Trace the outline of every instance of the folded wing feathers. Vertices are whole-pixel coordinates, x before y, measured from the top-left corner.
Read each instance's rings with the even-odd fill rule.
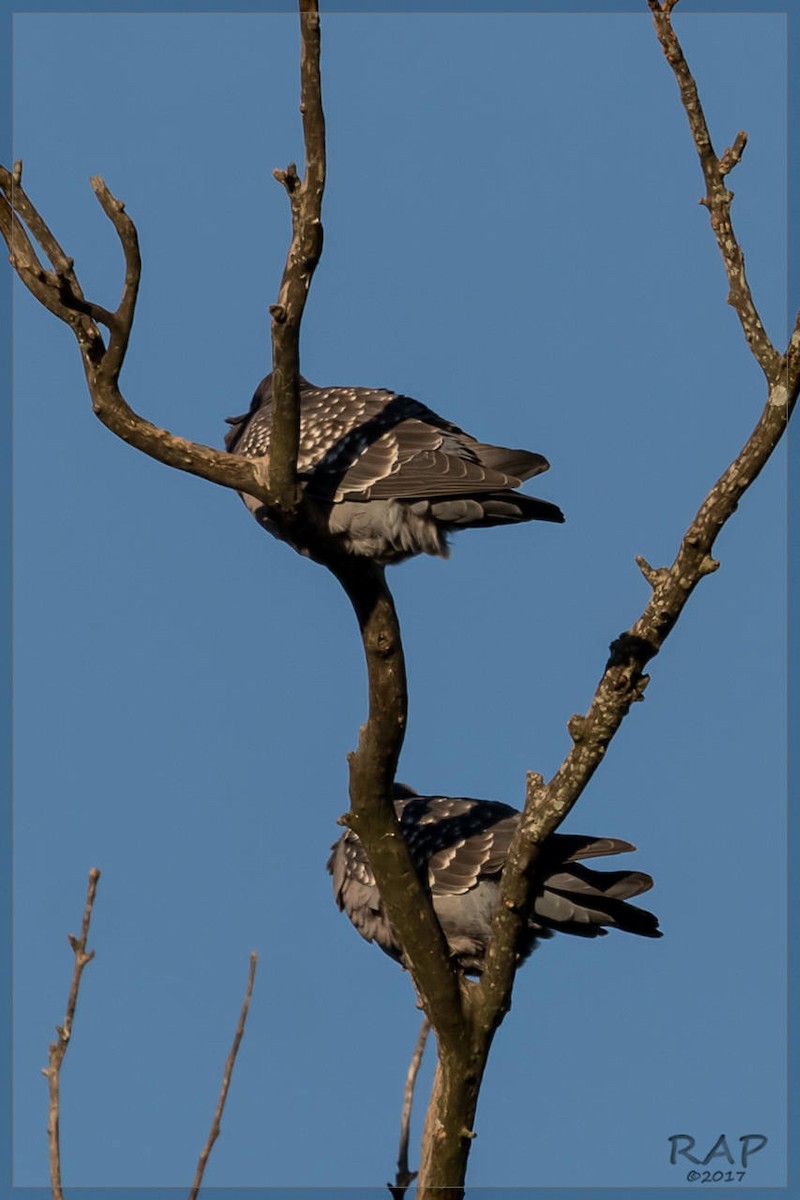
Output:
[[[597,856],[606,856],[636,851],[636,845],[621,839],[609,838],[598,838],[588,835],[554,833],[547,841],[562,862],[574,861]]]
[[[517,450],[476,442],[472,448],[478,459],[487,467],[511,477],[515,477],[521,482],[533,477],[549,469],[550,464],[544,456],[524,450]]]
[[[332,501],[445,496],[455,494],[503,492],[517,488],[521,482],[548,469],[549,464],[541,454],[482,443],[414,399],[381,389],[355,388],[319,388],[301,379],[301,440],[297,471],[307,476],[311,493]],[[226,450],[248,456],[268,455],[271,436],[271,377],[267,377],[257,387],[248,413],[227,419],[231,427],[225,439]],[[519,511],[509,511],[506,519],[519,519]]]

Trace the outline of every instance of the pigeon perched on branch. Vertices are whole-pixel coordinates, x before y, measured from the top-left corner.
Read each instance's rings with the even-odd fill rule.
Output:
[[[555,504],[517,492],[521,482],[548,469],[548,461],[539,454],[481,443],[412,398],[385,390],[351,387],[317,387],[300,377],[300,445],[297,468],[304,493],[318,519],[341,543],[346,552],[388,564],[422,553],[447,557],[447,535],[457,530],[537,520],[562,523],[563,515]],[[227,451],[249,457],[270,456],[272,387],[269,375],[257,387],[248,414],[226,419],[232,427],[224,439]],[[243,493],[243,501],[262,526],[275,536],[283,537],[261,502]]]
[[[481,975],[493,917],[500,900],[500,877],[521,813],[500,802],[453,797],[419,795],[405,785],[396,785],[394,807],[413,860],[427,882],[436,914],[454,958],[464,974]],[[608,926],[647,937],[661,937],[656,916],[626,901],[652,888],[652,877],[637,871],[599,871],[583,866],[578,860],[633,851],[636,847],[623,840],[554,833],[544,841],[536,868],[536,893],[522,954],[526,958],[540,940],[560,931],[588,938],[606,934]],[[367,856],[357,834],[348,829],[333,847],[327,866],[332,876],[335,900],[364,939],[375,942],[391,957],[402,962],[401,947],[385,911]]]

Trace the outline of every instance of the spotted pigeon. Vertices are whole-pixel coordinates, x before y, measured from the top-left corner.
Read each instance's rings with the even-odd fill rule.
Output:
[[[317,387],[300,377],[301,422],[298,473],[312,512],[350,554],[371,558],[380,563],[395,563],[420,553],[447,557],[449,533],[461,529],[538,520],[562,523],[564,516],[555,504],[517,492],[521,482],[548,469],[549,464],[541,454],[483,444],[414,399],[385,390],[356,387]],[[224,438],[227,451],[250,457],[270,455],[272,391],[271,375],[257,387],[248,414],[226,419],[232,427]],[[283,537],[259,501],[245,494],[241,498],[259,523],[274,536]]]
[[[500,802],[445,796],[421,796],[404,785],[396,785],[394,807],[415,866],[426,874],[434,909],[458,968],[468,975],[481,975],[493,917],[500,900],[499,878],[521,813]],[[596,871],[582,865],[578,860],[636,850],[632,844],[618,839],[554,833],[545,840],[536,870],[536,895],[522,954],[525,959],[540,940],[562,932],[590,938],[606,934],[606,926],[652,938],[661,937],[656,916],[626,901],[652,888],[652,877],[637,871]],[[348,829],[333,846],[327,866],[332,876],[335,900],[361,935],[402,963],[401,946],[386,914],[366,853],[357,835]]]

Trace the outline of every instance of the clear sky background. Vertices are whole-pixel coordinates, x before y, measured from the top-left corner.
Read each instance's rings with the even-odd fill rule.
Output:
[[[14,1184],[47,1185],[46,1084],[40,1074],[54,1023],[62,1018],[89,867],[103,870],[74,1036],[63,1072],[63,1178],[69,1186],[188,1187],[213,1111],[253,948],[261,955],[251,1016],[206,1183],[218,1187],[381,1186],[393,1173],[403,1079],[419,1023],[409,978],[357,935],[334,906],[324,862],[347,804],[347,756],[366,712],[365,675],[355,621],[335,581],[260,531],[235,495],[165,468],[124,446],[92,416],[73,335],[17,286],[14,306],[15,566],[14,979]],[[553,470],[529,490],[561,504],[567,524],[466,533],[455,539],[451,561],[416,560],[390,572],[406,640],[411,716],[399,777],[419,790],[523,802],[526,769],[552,775],[569,746],[566,719],[588,706],[611,640],[638,616],[649,595],[633,556],[665,564],[706,491],[751,431],[765,394],[731,308],[684,113],[646,13],[324,15],[323,62],[329,157],[325,248],[303,325],[302,370],[315,383],[384,386],[413,395],[483,439],[546,453]],[[721,1135],[766,1134],[770,1145],[749,1164],[747,1185],[785,1184],[785,452],[780,449],[718,541],[719,572],[703,582],[652,670],[646,701],[635,708],[564,829],[627,838],[640,848],[627,865],[653,873],[663,940],[554,938],[522,970],[482,1091],[469,1177],[472,1186],[685,1186],[686,1167],[669,1165],[669,1135],[691,1133],[702,1156]],[[288,245],[288,203],[271,170],[303,156],[298,105],[298,30],[294,14],[22,14],[14,20],[14,156],[24,158],[26,187],[75,261],[86,293],[113,307],[122,277],[121,253],[86,179],[100,172],[139,226],[145,271],[122,390],[137,412],[175,432],[215,446],[269,367],[268,317]],[[742,127],[751,141],[733,177],[734,217],[765,326],[782,349],[786,335],[786,22],[781,14],[696,15],[675,15],[720,153]],[[431,1064],[420,1085],[416,1139]]]

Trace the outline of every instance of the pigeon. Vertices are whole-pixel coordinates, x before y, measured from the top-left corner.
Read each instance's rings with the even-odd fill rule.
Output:
[[[318,387],[300,377],[300,441],[297,471],[311,517],[331,534],[347,554],[369,558],[382,565],[399,562],[418,554],[448,557],[448,535],[457,530],[531,521],[564,522],[563,514],[555,504],[516,491],[524,480],[548,470],[549,463],[542,455],[524,450],[513,450],[480,442],[414,399],[388,390],[357,387]],[[270,374],[258,384],[248,413],[227,419],[226,450],[249,457],[270,456],[272,387]],[[282,540],[290,540],[258,499],[239,493],[248,509],[264,529]]]
[[[503,803],[471,798],[420,795],[404,784],[395,785],[394,809],[414,863],[429,887],[434,910],[454,960],[465,975],[480,976],[490,938],[492,918],[500,903],[500,877],[521,812]],[[635,851],[633,844],[619,839],[555,833],[544,840],[535,870],[535,898],[520,956],[527,958],[540,940],[559,932],[592,938],[606,934],[608,927],[650,938],[662,937],[656,916],[626,901],[652,888],[652,877],[637,871],[592,870],[578,860]],[[402,948],[385,911],[367,855],[357,835],[349,828],[333,846],[327,867],[333,879],[334,898],[361,936],[402,964]]]

